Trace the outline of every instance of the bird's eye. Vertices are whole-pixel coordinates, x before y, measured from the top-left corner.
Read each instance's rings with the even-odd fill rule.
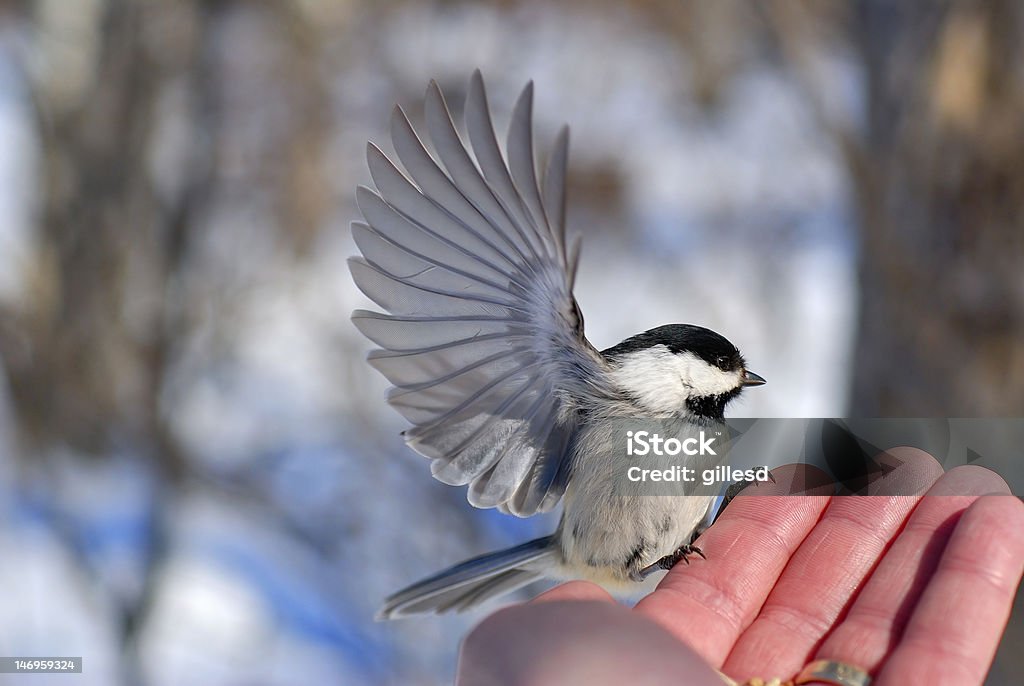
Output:
[[[727,357],[725,356],[719,356],[716,360],[716,365],[720,367],[725,367],[728,361]]]

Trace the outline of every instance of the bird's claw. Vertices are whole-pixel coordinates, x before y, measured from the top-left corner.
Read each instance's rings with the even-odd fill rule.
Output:
[[[653,573],[659,571],[671,569],[681,561],[689,565],[689,556],[694,555],[698,556],[706,560],[706,556],[700,548],[691,544],[687,544],[682,546],[674,552],[643,568],[630,574],[631,579],[638,582],[644,580]]]

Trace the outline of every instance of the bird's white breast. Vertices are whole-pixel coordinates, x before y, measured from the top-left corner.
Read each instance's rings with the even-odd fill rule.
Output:
[[[618,585],[629,581],[627,562],[641,551],[633,566],[640,568],[652,564],[690,541],[694,530],[701,520],[714,497],[705,495],[652,495],[652,485],[627,479],[627,471],[633,464],[653,468],[666,466],[656,460],[624,457],[624,445],[620,445],[624,427],[630,420],[601,422],[581,429],[575,452],[573,476],[566,492],[560,534],[565,576],[582,577],[610,586]],[[677,434],[700,430],[689,421],[681,420],[673,423]]]

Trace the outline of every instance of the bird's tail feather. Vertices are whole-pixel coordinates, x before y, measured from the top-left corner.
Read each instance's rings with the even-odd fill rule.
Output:
[[[513,591],[541,578],[555,551],[552,545],[553,536],[545,536],[514,547],[470,559],[399,591],[388,597],[377,616],[379,620],[392,619],[419,614],[438,614],[452,610],[460,612],[499,595]]]

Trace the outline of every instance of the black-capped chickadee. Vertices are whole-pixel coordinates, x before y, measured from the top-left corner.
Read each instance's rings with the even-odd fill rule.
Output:
[[[712,330],[692,325],[665,325],[637,335],[605,351],[597,351],[584,336],[583,317],[572,293],[581,241],[565,239],[565,192],[568,128],[562,127],[542,178],[536,176],[532,136],[532,83],[526,86],[513,109],[504,158],[495,136],[481,76],[473,73],[464,114],[472,156],[456,130],[441,91],[431,82],[425,99],[425,123],[434,154],[428,152],[400,108],[395,108],[390,133],[404,174],[373,143],[368,145],[368,165],[377,190],[359,186],[356,199],[366,222],[351,225],[361,256],[349,260],[356,285],[388,314],[357,310],[352,319],[361,332],[381,347],[369,354],[369,362],[393,384],[386,399],[414,426],[403,433],[410,447],[431,459],[434,478],[451,485],[468,485],[469,503],[526,517],[564,503],[560,525],[552,535],[466,561],[388,597],[381,618],[466,609],[543,577],[591,579],[606,584],[629,583],[698,551],[691,544],[714,499],[709,496],[652,496],[622,488],[618,472],[621,450],[609,444],[608,423],[636,417],[666,417],[697,427],[722,418],[726,404],[745,388],[765,381],[748,370],[736,346]]]

